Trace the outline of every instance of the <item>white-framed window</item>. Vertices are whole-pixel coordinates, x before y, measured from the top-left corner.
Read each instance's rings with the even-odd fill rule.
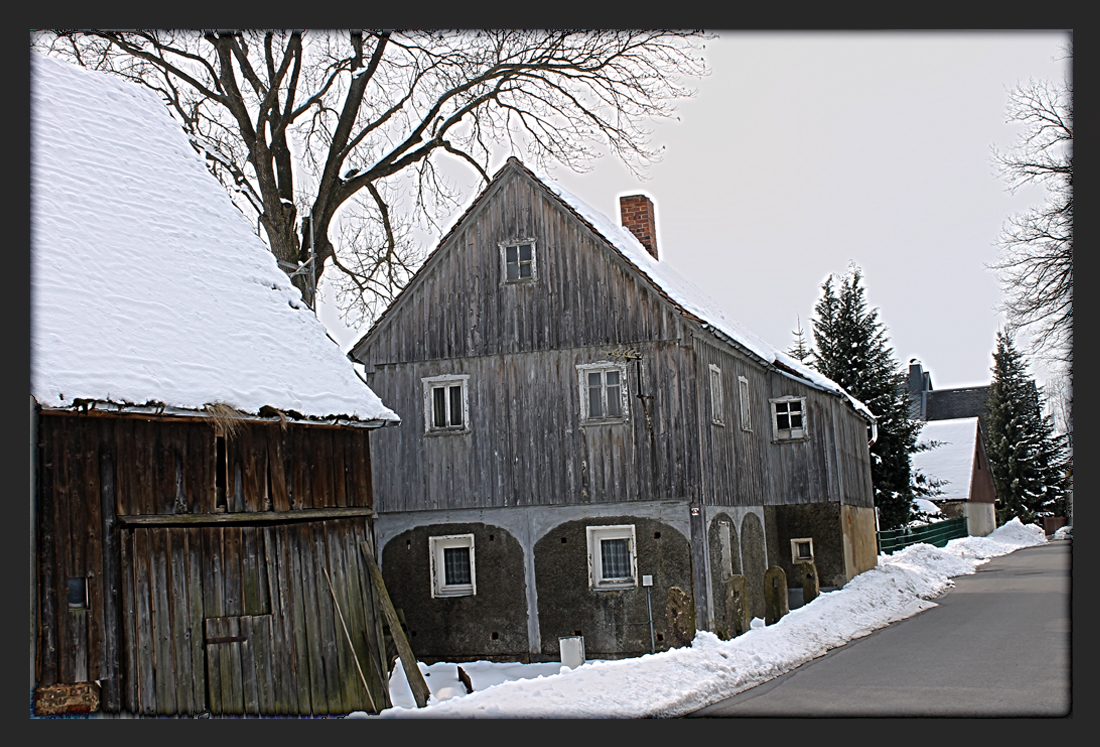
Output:
[[[790,540],[791,544],[792,563],[798,563],[804,561],[811,561],[814,559],[812,538],[799,538]]]
[[[608,526],[587,526],[587,544],[590,588],[594,590],[611,590],[637,587],[637,563],[635,525],[612,525]]]
[[[629,409],[629,403],[626,382],[626,368],[625,364],[607,361],[597,363],[577,365],[581,407],[581,422],[597,423],[602,422],[621,422],[626,420]]]
[[[805,398],[793,396],[787,396],[770,400],[772,409],[773,429],[773,438],[778,441],[803,439],[807,436],[806,423]]]
[[[740,427],[746,431],[751,431],[751,414],[749,387],[749,383],[747,378],[743,376],[738,376],[739,392]]]
[[[507,283],[532,282],[536,277],[536,245],[534,239],[515,239],[500,243],[502,274],[502,282]]]
[[[711,420],[714,425],[724,426],[723,411],[723,396],[721,370],[716,364],[709,364],[709,370],[711,405]]]
[[[429,548],[432,583],[432,598],[476,595],[476,579],[474,555],[474,534],[460,534],[429,537]]]
[[[422,379],[424,391],[425,433],[469,433],[468,375],[442,375]]]

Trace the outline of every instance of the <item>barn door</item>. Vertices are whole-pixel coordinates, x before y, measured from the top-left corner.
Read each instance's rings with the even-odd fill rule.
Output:
[[[275,712],[275,694],[272,667],[272,615],[262,615],[213,618],[204,620],[204,643],[206,658],[207,695],[210,712],[214,714],[258,714]]]

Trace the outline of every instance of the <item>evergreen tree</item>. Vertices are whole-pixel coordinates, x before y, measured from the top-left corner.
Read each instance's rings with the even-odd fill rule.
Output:
[[[808,364],[811,363],[812,350],[805,340],[804,331],[801,326],[800,320],[796,314],[797,329],[791,333],[795,336],[794,344],[786,351],[788,355],[797,360]]]
[[[879,521],[883,529],[899,528],[909,522],[915,493],[910,456],[916,449],[920,423],[909,418],[909,402],[906,388],[907,372],[899,366],[888,343],[886,328],[878,318],[878,309],[867,309],[860,268],[851,265],[846,276],[841,278],[831,275],[822,286],[822,296],[816,305],[813,329],[816,348],[812,365],[866,405],[877,418],[877,439],[871,447],[871,467],[875,506],[879,509]]]
[[[1025,523],[1033,523],[1038,517],[1064,511],[1067,460],[1064,437],[1056,436],[1050,417],[1043,414],[1040,391],[1027,372],[1026,364],[1009,333],[998,330],[984,439],[996,490],[996,510],[998,525],[1017,517]]]

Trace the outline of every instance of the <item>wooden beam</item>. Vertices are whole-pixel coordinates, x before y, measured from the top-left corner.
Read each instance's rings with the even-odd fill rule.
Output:
[[[116,518],[121,526],[187,526],[279,523],[313,521],[332,519],[354,518],[374,516],[374,511],[365,507],[347,507],[345,508],[303,509],[283,512],[275,511],[241,512],[217,514],[173,514],[121,515]]]
[[[425,680],[417,665],[415,657],[405,636],[399,619],[388,594],[379,568],[369,545],[365,542],[361,542],[360,547],[362,554],[366,560],[371,579],[378,593],[387,622],[396,645],[411,690],[418,708],[426,707],[430,692]]]

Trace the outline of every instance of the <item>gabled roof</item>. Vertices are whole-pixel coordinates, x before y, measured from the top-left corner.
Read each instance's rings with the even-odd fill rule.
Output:
[[[358,376],[266,248],[152,92],[128,82],[31,53],[31,393],[44,408],[67,408],[90,402],[143,405],[194,412],[219,403],[253,416],[271,408],[311,419],[377,425],[400,420]]]
[[[927,451],[915,452],[911,457],[912,469],[918,469],[927,476],[949,481],[942,488],[942,494],[934,497],[938,500],[967,500],[969,496],[979,424],[979,417],[968,417],[926,422],[920,432],[919,443],[942,442],[939,446]]]
[[[417,275],[430,263],[432,257],[480,203],[492,186],[510,170],[519,171],[544,188],[567,210],[607,243],[666,299],[684,314],[723,341],[743,350],[780,373],[814,387],[846,398],[858,412],[870,421],[875,417],[864,404],[850,395],[836,383],[761,340],[732,319],[707,295],[668,266],[654,258],[630,231],[617,224],[556,183],[529,170],[517,158],[511,157],[464,212],[457,217]],[[401,298],[400,294],[368,332],[350,348],[354,350],[367,339]],[[411,288],[417,279],[415,275],[405,289]]]

